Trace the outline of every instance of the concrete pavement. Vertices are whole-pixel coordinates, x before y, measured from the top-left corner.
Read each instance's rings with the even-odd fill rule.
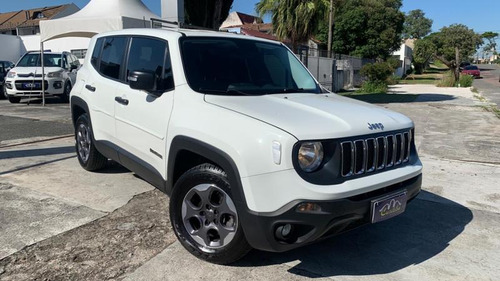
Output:
[[[387,104],[383,106],[409,115],[415,122],[417,129],[417,143],[424,166],[423,192],[408,208],[406,213],[390,221],[368,226],[325,241],[286,253],[269,253],[254,251],[245,259],[232,266],[219,266],[203,262],[189,255],[177,241],[160,254],[128,276],[125,280],[179,280],[184,279],[207,280],[299,280],[311,278],[322,280],[497,280],[500,276],[500,239],[497,234],[500,230],[500,191],[498,185],[500,181],[499,142],[500,120],[480,107],[485,104],[476,99],[470,89],[442,88],[431,86],[410,86],[394,86],[392,91],[398,94],[421,94],[413,104]]]
[[[285,253],[272,253],[253,251],[244,259],[231,266],[218,266],[201,261],[190,255],[175,239],[168,222],[168,199],[149,185],[115,164],[100,173],[89,173],[80,168],[72,150],[74,141],[70,138],[0,150],[0,251],[6,258],[0,257],[0,280],[42,279],[55,280],[178,280],[188,279],[209,280],[302,280],[312,278],[324,280],[500,280],[500,191],[497,185],[500,181],[499,144],[500,120],[481,107],[484,103],[476,99],[470,89],[437,88],[432,86],[410,86],[394,86],[393,92],[399,94],[421,94],[414,103],[394,103],[381,105],[409,115],[416,123],[417,144],[424,166],[423,193],[409,205],[405,213],[389,221],[367,226],[325,241]]]

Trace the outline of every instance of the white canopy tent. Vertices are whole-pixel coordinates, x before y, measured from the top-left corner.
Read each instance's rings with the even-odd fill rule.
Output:
[[[52,20],[40,21],[40,36],[42,56],[42,75],[44,74],[43,61],[43,42],[54,39],[66,37],[85,37],[89,38],[99,33],[107,31],[119,30],[129,28],[151,27],[151,18],[155,19],[160,18],[145,6],[141,0],[91,0],[83,9],[69,16]],[[45,104],[45,97],[44,93],[45,89],[42,89],[43,104]],[[41,87],[44,88],[44,82]]]

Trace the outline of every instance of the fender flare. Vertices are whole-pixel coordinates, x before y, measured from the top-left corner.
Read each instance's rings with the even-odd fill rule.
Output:
[[[74,126],[75,126],[77,117],[75,116],[74,111],[74,107],[77,106],[81,108],[89,115],[89,119],[91,119],[90,114],[89,108],[86,102],[81,98],[76,96],[72,96],[70,101],[70,105],[72,120]]]

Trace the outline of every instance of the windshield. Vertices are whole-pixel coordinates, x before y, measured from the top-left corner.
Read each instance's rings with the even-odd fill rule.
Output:
[[[478,70],[478,67],[476,66],[469,66],[464,69],[468,70]]]
[[[288,49],[281,45],[245,39],[202,37],[183,37],[180,42],[183,62],[188,83],[193,90],[203,93],[210,94],[245,95],[262,95],[266,94],[303,92],[312,93],[319,93],[320,89],[318,85],[298,59]]]
[[[29,53],[22,57],[22,58],[15,67],[40,67],[41,65],[41,59],[40,61],[41,54],[39,53]],[[61,67],[62,57],[60,54],[44,54],[44,66],[47,67]]]

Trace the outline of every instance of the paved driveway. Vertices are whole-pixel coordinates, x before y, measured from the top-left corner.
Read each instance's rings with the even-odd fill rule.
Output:
[[[417,144],[424,166],[423,192],[408,207],[407,212],[389,221],[367,226],[325,241],[285,253],[272,253],[253,251],[245,258],[232,266],[219,266],[206,263],[188,254],[176,240],[168,221],[168,198],[131,173],[113,163],[101,173],[87,173],[79,167],[72,148],[74,141],[70,138],[0,149],[0,280],[38,279],[43,280],[130,280],[300,280],[312,278],[324,280],[500,280],[500,189],[500,153],[499,148],[500,120],[482,108],[471,92],[463,89],[440,89],[429,86],[402,86],[392,89],[399,94],[421,94],[415,102],[384,104],[380,105],[407,114],[415,121],[417,129]]]

